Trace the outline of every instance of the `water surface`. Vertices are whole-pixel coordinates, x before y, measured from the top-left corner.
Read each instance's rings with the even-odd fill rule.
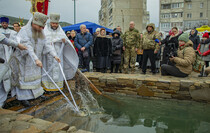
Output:
[[[58,121],[67,123],[71,125],[75,125],[79,129],[83,129],[91,131],[97,133],[210,133],[210,104],[205,103],[201,103],[190,101],[166,100],[155,100],[130,97],[122,96],[110,95],[114,98],[118,100],[118,103],[99,96],[96,97],[100,106],[105,110],[101,113],[94,113],[89,116],[83,117],[72,116],[68,108],[64,102],[66,101],[60,101],[51,107],[49,107],[50,112],[46,113],[38,113],[37,116],[51,121]]]

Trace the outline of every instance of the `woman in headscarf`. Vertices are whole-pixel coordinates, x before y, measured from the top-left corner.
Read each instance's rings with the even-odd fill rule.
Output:
[[[121,57],[122,53],[123,41],[120,37],[120,31],[117,30],[116,29],[112,35],[113,36],[112,41],[112,58],[111,62],[112,60],[111,67],[111,74],[112,72],[113,74],[113,70],[115,66],[115,70],[114,72],[117,73],[118,73],[119,67],[121,63]]]
[[[169,60],[169,58],[171,55],[170,55],[172,51],[173,54],[176,54],[176,52],[179,46],[179,42],[178,39],[181,34],[182,34],[182,30],[181,32],[177,27],[173,27],[169,32],[169,33],[168,37],[167,35],[165,39],[160,42],[160,44],[165,45],[163,49],[163,55],[161,63],[161,65],[164,64],[171,64]],[[173,57],[174,56],[176,55],[173,55]]]
[[[200,42],[200,37],[196,34],[198,34],[198,31],[196,29],[192,29],[190,33],[190,35],[189,39],[193,42],[193,46],[194,50],[196,50]]]
[[[68,37],[71,42],[73,45],[77,53],[78,53],[78,48],[75,47],[74,41],[76,37],[76,32],[77,31],[73,30],[70,32],[70,36]]]
[[[100,35],[98,35],[94,43],[94,55],[97,59],[96,66],[97,73],[98,72],[106,73],[107,71],[111,66],[111,59],[110,59],[112,52],[112,44],[111,39],[106,36],[106,30],[103,28],[101,28],[100,31]]]

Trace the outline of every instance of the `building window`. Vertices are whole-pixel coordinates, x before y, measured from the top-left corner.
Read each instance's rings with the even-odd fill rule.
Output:
[[[110,9],[109,14],[110,17],[112,14],[112,9]]]
[[[172,18],[177,18],[178,17],[178,13],[172,13],[171,17],[172,15]]]
[[[192,4],[188,4],[188,9],[191,9],[192,8]]]
[[[112,0],[109,0],[108,6],[110,7],[112,4]]]
[[[191,23],[189,23],[187,24],[188,28],[191,28]]]
[[[171,4],[162,4],[161,7],[161,9],[171,9]]]
[[[172,3],[171,6],[172,9],[177,8],[183,8],[183,3]]]
[[[183,17],[183,13],[180,13],[180,17]]]
[[[203,8],[204,4],[202,3],[200,3],[200,8]]]
[[[170,23],[161,23],[161,27],[164,28],[170,28]]]
[[[183,13],[181,12],[176,12],[178,13],[173,13],[171,14],[171,18],[182,18],[183,17]]]
[[[113,28],[113,23],[110,23],[109,26],[111,28]]]
[[[166,18],[170,18],[170,14],[161,14],[161,18],[166,19]]]
[[[113,22],[112,21],[112,18],[114,17],[110,16],[109,19],[109,23]]]
[[[201,11],[200,16],[201,19],[203,17],[203,13]]]
[[[192,18],[192,14],[190,13],[188,13],[187,16],[187,18]]]
[[[173,27],[182,27],[183,25],[183,23],[181,22],[172,22],[171,25]]]

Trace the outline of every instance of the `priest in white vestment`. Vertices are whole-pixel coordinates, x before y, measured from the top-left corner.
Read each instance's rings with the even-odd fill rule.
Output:
[[[12,91],[12,96],[16,95],[16,98],[21,101],[24,106],[30,106],[30,104],[29,100],[35,99],[43,95],[44,91],[41,85],[41,81],[42,71],[41,72],[42,64],[42,56],[46,54],[50,54],[53,58],[59,62],[60,62],[60,59],[58,58],[56,53],[53,48],[50,44],[46,43],[45,38],[43,31],[43,29],[47,20],[47,16],[41,13],[37,12],[36,12],[33,17],[33,18],[29,20],[28,24],[21,29],[17,36],[17,40],[18,40],[28,48],[28,50],[21,51],[16,49],[15,53],[10,62],[10,66],[12,67],[12,86],[13,84],[14,88]]]
[[[0,96],[1,95],[0,97],[1,101],[0,101],[3,105],[2,101],[5,101],[6,97],[7,99],[7,94],[10,89],[11,89],[11,84],[9,83],[11,83],[10,79],[11,71],[9,70],[3,78],[3,81],[0,82],[2,82],[0,86],[2,87],[0,88],[4,88],[4,90],[2,89],[0,93],[1,93]],[[11,40],[15,40],[15,36],[16,32],[8,28],[9,23],[9,19],[6,17],[1,17],[0,20],[2,27],[1,29],[0,27],[0,34],[4,34],[6,37],[7,38]],[[12,46],[13,46],[15,45],[10,46],[6,45],[3,45],[1,42],[0,45],[0,54],[1,58],[5,60],[5,62],[6,64],[9,60],[12,53]]]
[[[60,16],[60,14],[52,13],[54,14],[50,14],[50,23],[49,23],[45,26],[44,31],[46,38],[46,42],[51,44],[55,50],[57,54],[61,60],[61,65],[66,77],[67,77],[67,80],[73,78],[75,74],[78,67],[79,59],[74,47],[67,37],[62,29],[59,24]],[[53,58],[53,57],[49,55],[45,55],[44,57],[43,55],[43,67],[47,70],[49,74],[53,79],[61,90],[63,89],[64,83],[64,79],[58,64]],[[43,87],[47,92],[52,93],[58,91],[56,87],[52,82],[47,76],[43,76],[42,79],[42,83]]]
[[[8,93],[10,90],[10,72],[11,72],[7,63],[5,52],[4,45],[15,47],[17,47],[21,50],[25,50],[27,49],[24,45],[20,44],[19,45],[16,41],[6,38],[6,36],[5,35],[0,33],[0,56],[1,60],[0,65],[0,109],[4,104],[4,103],[7,98]]]

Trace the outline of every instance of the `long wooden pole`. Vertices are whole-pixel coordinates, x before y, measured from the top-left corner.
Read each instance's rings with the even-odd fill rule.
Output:
[[[107,98],[120,104],[123,104],[121,102],[107,95],[104,94],[103,95],[101,91],[97,89],[95,85],[82,73],[79,69],[77,69],[77,73],[83,77],[88,83],[91,88],[96,94],[101,95]]]
[[[82,73],[79,69],[77,69],[77,73],[80,75],[87,81],[91,88],[96,94],[101,95],[102,95],[102,91],[101,93],[100,90],[98,90],[94,84]]]

